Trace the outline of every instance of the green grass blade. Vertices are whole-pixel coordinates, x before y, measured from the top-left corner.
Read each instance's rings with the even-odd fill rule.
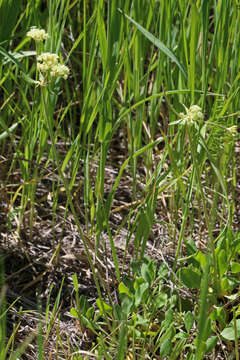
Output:
[[[19,15],[22,2],[21,0],[0,0],[0,43],[4,41],[5,40],[9,40],[9,39],[16,24],[17,19]]]
[[[188,76],[186,71],[184,67],[179,61],[172,51],[164,44],[153,35],[144,28],[134,20],[126,14],[124,12],[124,15],[129,21],[133,23],[140,32],[147,38],[160,50],[164,53],[174,62],[175,62],[186,79],[187,79]],[[118,11],[122,12],[121,10]]]

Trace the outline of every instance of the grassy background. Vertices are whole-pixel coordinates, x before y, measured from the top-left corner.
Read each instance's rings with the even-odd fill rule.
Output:
[[[1,99],[0,108],[1,200],[4,217],[3,239],[15,239],[14,247],[32,263],[32,254],[27,245],[32,244],[37,247],[36,228],[41,229],[42,209],[48,208],[51,232],[48,264],[60,264],[65,245],[64,236],[57,236],[56,228],[65,229],[70,222],[77,235],[76,251],[82,246],[96,288],[98,301],[93,307],[94,315],[85,314],[85,300],[78,293],[81,280],[74,277],[72,283],[76,293],[76,304],[71,313],[81,324],[79,333],[83,334],[86,328],[90,328],[95,337],[87,349],[92,355],[85,354],[81,346],[61,346],[62,358],[82,359],[94,356],[100,359],[141,359],[176,358],[201,359],[205,357],[222,359],[233,354],[238,360],[239,309],[233,300],[238,298],[239,274],[238,260],[239,252],[238,212],[239,208],[239,137],[236,129],[239,113],[239,22],[240,10],[237,1],[167,1],[161,0],[63,1],[1,1],[0,6],[0,74]],[[37,86],[36,55],[44,51],[58,53],[61,61],[71,69],[68,81],[57,79],[45,87]],[[60,299],[50,297],[47,306],[52,315],[46,317],[38,337],[38,359],[44,358],[44,344],[41,340],[41,332],[52,330]],[[191,105],[201,106],[205,121],[191,126],[177,122]],[[37,46],[25,35],[32,25],[45,29],[50,37]],[[168,274],[158,270],[154,261],[144,259],[150,245],[159,252],[156,257],[168,267]],[[186,287],[191,294],[189,303],[185,308],[181,291]],[[133,263],[126,279],[125,265],[129,251]],[[102,276],[108,267],[106,257],[110,257],[113,264],[111,275]],[[232,326],[234,337],[226,339],[220,334]],[[14,349],[14,336],[2,352],[2,358],[6,358],[8,347]],[[176,325],[177,313],[180,317],[177,333],[170,333],[167,328]],[[171,254],[172,262],[159,259],[160,254]],[[154,303],[155,294],[164,294],[164,304],[159,300]],[[161,320],[162,313],[168,308],[173,312]],[[222,341],[228,341],[229,350],[225,350]],[[113,293],[119,291],[118,305]],[[166,290],[170,283],[175,291]],[[61,223],[58,211],[62,208]],[[52,352],[57,353],[56,343]],[[5,345],[4,332],[1,341]],[[154,322],[156,329],[150,330]]]

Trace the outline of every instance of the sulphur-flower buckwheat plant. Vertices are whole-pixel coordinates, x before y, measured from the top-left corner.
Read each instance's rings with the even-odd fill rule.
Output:
[[[49,36],[45,31],[44,29],[31,28],[31,30],[27,32],[27,36],[33,38],[35,42],[39,42],[47,39]]]

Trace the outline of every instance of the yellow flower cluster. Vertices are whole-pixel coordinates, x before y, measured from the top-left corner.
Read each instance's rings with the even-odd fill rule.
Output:
[[[55,78],[60,77],[64,78],[66,80],[68,77],[70,72],[68,67],[64,65],[59,62],[59,57],[57,54],[48,52],[44,52],[37,56],[37,69],[40,73],[40,81],[38,81],[38,85],[45,86],[47,83],[47,79],[48,75]],[[35,42],[39,42],[44,40],[48,38],[49,36],[45,31],[44,29],[38,29],[34,27],[35,28],[31,28],[31,30],[27,32],[27,35],[35,40]]]
[[[37,69],[42,72],[47,72],[51,70],[54,66],[58,65],[58,58],[59,58],[57,54],[46,52],[47,53],[43,53],[37,57]]]
[[[51,70],[50,75],[53,77],[61,77],[65,79],[65,81],[68,77],[69,73],[69,68],[66,66],[62,64],[56,64],[58,65],[54,65]]]
[[[195,123],[196,122],[201,122],[204,118],[204,116],[201,109],[198,105],[193,105],[189,108],[190,109],[186,108],[186,114],[182,113],[180,113],[181,121],[182,124],[186,124],[191,125]]]
[[[69,69],[67,66],[60,64],[58,60],[59,58],[57,54],[47,52],[40,54],[37,58],[37,68],[40,72],[45,73],[50,73],[50,76],[55,77],[61,77],[65,79],[65,81],[68,77],[69,73]]]
[[[238,132],[238,127],[235,125],[232,126],[225,129],[227,130],[224,135],[224,139],[225,143],[229,143],[233,141],[237,138]]]
[[[235,125],[232,126],[227,128],[228,131],[231,136],[234,137],[238,134],[238,127]]]
[[[31,30],[27,32],[27,36],[32,38],[33,39],[37,42],[43,41],[44,40],[48,38],[49,36],[45,31],[44,29],[31,28]]]

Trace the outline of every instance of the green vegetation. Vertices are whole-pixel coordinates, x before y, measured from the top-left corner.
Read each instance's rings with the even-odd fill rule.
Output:
[[[0,0],[0,245],[4,255],[1,261],[0,326],[0,359],[115,359],[190,360],[213,359],[239,359],[240,319],[240,264],[240,233],[239,229],[240,175],[238,118],[240,114],[239,90],[240,68],[240,3],[236,0],[178,0],[56,0],[38,1]]]

